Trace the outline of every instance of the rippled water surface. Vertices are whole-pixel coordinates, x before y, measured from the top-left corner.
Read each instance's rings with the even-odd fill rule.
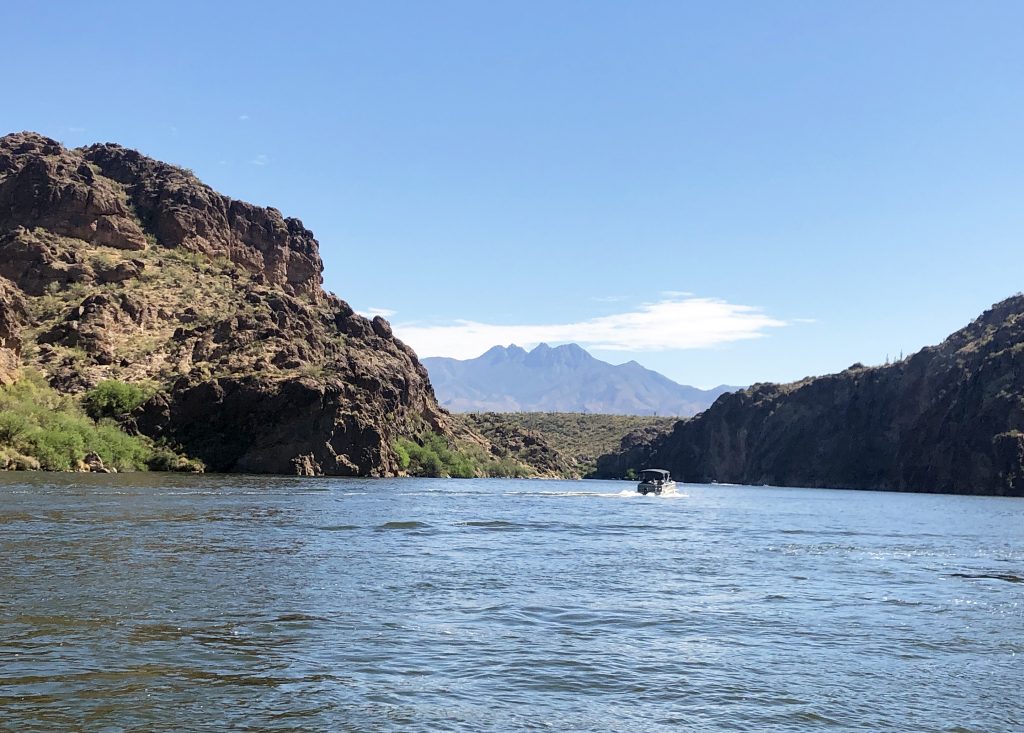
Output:
[[[686,731],[1024,731],[1024,500],[752,487],[686,486],[679,498],[637,497],[627,483],[490,480],[317,480],[150,476],[0,478],[0,729],[14,731]]]

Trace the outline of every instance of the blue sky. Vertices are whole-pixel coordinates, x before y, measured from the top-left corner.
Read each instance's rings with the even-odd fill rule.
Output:
[[[608,361],[636,360],[682,382],[703,385],[789,380],[885,359],[940,340],[991,304],[1020,290],[1024,210],[1024,2],[603,2],[599,0],[378,2],[331,3],[14,3],[5,8],[6,78],[0,130],[37,129],[70,145],[113,140],[187,167],[220,191],[300,217],[321,242],[326,286],[362,312],[383,311],[421,355],[471,355],[499,340],[577,340]]]

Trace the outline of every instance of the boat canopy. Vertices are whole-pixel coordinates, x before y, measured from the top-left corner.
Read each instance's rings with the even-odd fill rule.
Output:
[[[669,471],[662,469],[645,469],[640,472],[640,476],[642,480],[647,481],[668,480],[670,474]]]

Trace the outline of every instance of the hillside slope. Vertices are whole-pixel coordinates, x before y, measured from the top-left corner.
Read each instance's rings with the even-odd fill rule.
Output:
[[[587,477],[594,471],[598,457],[615,449],[625,434],[641,435],[649,440],[670,430],[675,422],[674,418],[666,417],[571,413],[493,413],[463,413],[452,416],[474,431],[481,434],[493,443],[511,448],[516,458],[526,464],[543,468],[550,474],[571,478]]]
[[[928,347],[896,364],[868,369],[858,364],[840,373],[783,385],[761,384],[721,397],[707,412],[677,424],[671,434],[648,441],[628,437],[620,450],[598,460],[598,475],[617,478],[629,468],[656,465],[670,469],[676,477],[691,482],[712,480],[741,483],[1024,496],[1024,335],[1024,296],[1018,295],[997,304],[938,346]]]
[[[467,361],[435,356],[423,359],[441,405],[455,412],[579,412],[600,414],[689,416],[706,409],[722,394],[735,388],[724,386],[706,390],[679,384],[632,361],[621,365],[613,365],[595,358],[575,343],[552,347],[541,344],[529,352],[515,345],[507,347],[495,346],[479,357]]]
[[[0,137],[0,384],[14,381],[22,364],[38,368],[61,393],[76,394],[106,379],[147,384],[156,394],[133,415],[135,429],[181,446],[215,471],[388,476],[400,470],[394,444],[401,436],[454,435],[449,416],[438,407],[424,369],[412,351],[393,336],[386,320],[359,317],[345,302],[323,290],[318,242],[299,220],[218,194],[189,172],[111,143],[70,150],[34,132]]]

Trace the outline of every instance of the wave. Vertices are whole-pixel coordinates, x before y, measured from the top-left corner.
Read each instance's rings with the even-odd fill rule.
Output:
[[[417,521],[393,521],[382,524],[375,528],[379,531],[394,530],[425,529],[430,527],[430,525],[426,523]]]

